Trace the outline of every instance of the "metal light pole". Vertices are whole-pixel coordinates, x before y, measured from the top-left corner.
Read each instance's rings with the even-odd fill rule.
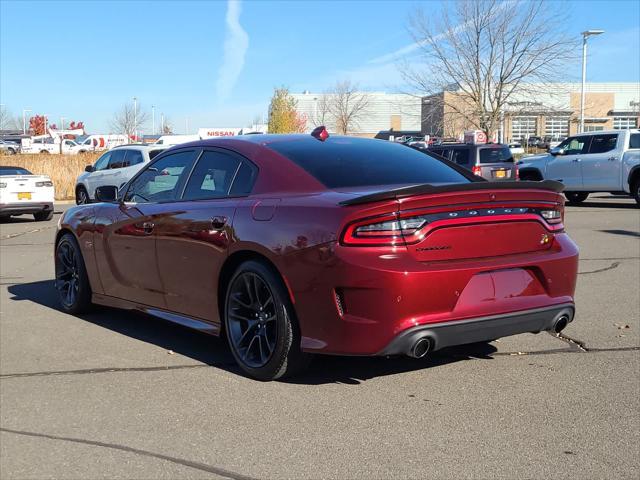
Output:
[[[583,47],[582,70],[582,77],[581,96],[580,119],[579,133],[582,133],[584,130],[584,119],[585,97],[586,68],[587,52],[587,38],[590,36],[600,35],[600,34],[604,33],[604,30],[590,30],[582,32],[583,40]]]
[[[135,141],[137,141],[137,97],[133,97],[134,105],[134,126],[133,124],[134,129],[134,133]]]
[[[47,132],[48,114],[43,114],[44,124],[44,133],[46,136]]]
[[[32,112],[32,110],[30,109],[23,109],[23,134],[26,135],[26,112]]]
[[[65,117],[61,116],[60,118],[61,122],[61,128],[59,129],[64,130],[65,127],[64,124]]]
[[[151,106],[152,112],[152,135],[155,135],[155,106],[153,105]]]
[[[163,135],[164,135],[164,115],[165,114],[161,113],[161,130],[160,134]]]

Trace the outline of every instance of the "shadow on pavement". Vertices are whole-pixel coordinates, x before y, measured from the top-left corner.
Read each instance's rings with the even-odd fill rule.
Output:
[[[638,205],[634,202],[633,203],[629,202],[622,203],[620,202],[610,202],[590,201],[588,200],[584,202],[579,204],[566,204],[567,207],[593,208],[611,208],[634,209],[638,209]]]
[[[604,233],[607,233],[617,235],[636,237],[640,237],[640,233],[633,231],[614,229],[607,229],[603,230],[597,230]]]
[[[208,365],[241,375],[242,371],[238,368],[224,339],[214,337],[140,313],[102,307],[97,307],[95,312],[78,316],[89,322],[120,334],[170,350]],[[333,383],[358,384],[372,378],[434,367],[471,359],[492,359],[491,355],[498,350],[488,342],[445,349],[421,360],[404,357],[369,357],[317,356],[307,371],[285,381],[289,383],[302,384],[320,384]],[[13,296],[10,300],[19,301],[30,301],[55,310],[59,310],[57,296],[53,280],[14,284],[6,288]]]

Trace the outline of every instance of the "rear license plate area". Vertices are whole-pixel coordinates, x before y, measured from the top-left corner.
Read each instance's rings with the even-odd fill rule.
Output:
[[[31,193],[29,192],[20,192],[16,195],[18,196],[18,200],[31,200]]]

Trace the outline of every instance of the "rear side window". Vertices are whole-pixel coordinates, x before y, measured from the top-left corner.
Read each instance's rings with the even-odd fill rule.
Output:
[[[141,152],[137,150],[127,150],[125,159],[124,164],[124,166],[131,166],[139,164],[143,162],[143,157],[142,152]]]
[[[257,169],[243,162],[240,167],[233,182],[230,192],[230,196],[239,196],[248,195],[252,190],[255,179],[257,173]]]
[[[617,134],[604,134],[602,135],[593,135],[591,143],[589,149],[589,154],[603,153],[611,151],[615,149],[616,147],[618,136]]]
[[[479,151],[479,159],[481,164],[495,163],[508,162],[513,162],[513,157],[509,148],[507,147],[491,147],[489,148],[481,148]]]
[[[629,148],[632,149],[639,149],[640,147],[640,133],[636,133],[638,134],[632,134],[630,135]]]
[[[470,183],[469,179],[444,163],[415,149],[390,141],[347,137],[331,137],[323,142],[309,136],[290,141],[274,141],[266,146],[283,155],[298,165],[329,189],[364,186],[457,183]]]
[[[186,200],[192,200],[222,198],[228,196],[232,182],[238,170],[240,164],[240,160],[224,153],[209,151],[205,151],[198,161],[188,181],[183,197]]]
[[[454,149],[453,152],[451,160],[456,163],[460,165],[468,165],[469,163],[469,150],[467,149]]]

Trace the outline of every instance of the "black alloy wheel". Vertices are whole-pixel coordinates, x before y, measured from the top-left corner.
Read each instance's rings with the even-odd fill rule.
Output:
[[[59,300],[63,310],[69,313],[81,313],[87,310],[91,304],[91,291],[83,259],[78,245],[75,239],[71,234],[67,233],[61,238],[56,247],[55,258],[55,286],[58,293]]]
[[[278,274],[265,264],[255,261],[247,261],[240,266],[229,283],[225,304],[225,327],[230,347],[237,362],[246,373],[259,380],[271,380],[284,377],[306,366],[309,356],[302,353],[300,349],[300,335],[289,296]]]
[[[589,193],[587,192],[564,192],[564,194],[570,204],[577,204],[581,203],[585,201],[589,195]]]

